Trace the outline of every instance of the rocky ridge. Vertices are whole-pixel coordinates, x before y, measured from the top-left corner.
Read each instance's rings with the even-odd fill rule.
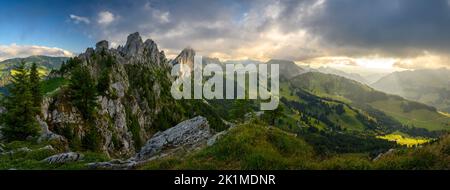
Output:
[[[104,94],[97,97],[98,109],[94,125],[98,130],[101,137],[101,151],[111,156],[128,156],[133,154],[140,145],[135,143],[146,140],[154,133],[155,121],[166,105],[170,105],[170,97],[160,97],[163,92],[168,91],[166,82],[170,84],[169,66],[163,51],[159,50],[156,43],[148,38],[144,43],[138,32],[128,35],[126,44],[115,49],[109,47],[109,43],[104,40],[97,43],[95,49],[89,48],[77,57],[87,68],[96,81],[103,71],[108,70],[109,84],[108,89]],[[42,105],[42,115],[38,118],[46,138],[60,138],[56,135],[72,138],[82,139],[86,134],[87,127],[81,116],[80,111],[70,104],[69,98],[65,89],[59,89],[59,92],[52,96],[45,98]],[[149,73],[152,83],[148,90],[133,83],[133,80],[140,80],[140,73]],[[101,62],[110,58],[114,61],[107,69]],[[183,118],[174,114],[172,120],[179,121]],[[69,78],[71,74],[62,77]],[[146,93],[150,90],[151,94]]]

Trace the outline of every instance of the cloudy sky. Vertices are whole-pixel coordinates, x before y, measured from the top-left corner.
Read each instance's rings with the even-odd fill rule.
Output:
[[[263,61],[273,58],[294,60],[298,63],[318,65],[332,65],[346,67],[361,67],[375,69],[408,69],[450,67],[450,0],[288,0],[129,0],[55,1],[44,0],[8,1],[0,0],[0,60],[12,57],[21,57],[34,54],[40,54],[60,56],[70,56],[83,51],[87,47],[93,47],[96,41],[106,39],[114,46],[124,44],[128,34],[137,31],[145,38],[151,38],[164,50],[169,57],[174,56],[185,47],[190,46],[202,54],[223,59],[255,59]]]

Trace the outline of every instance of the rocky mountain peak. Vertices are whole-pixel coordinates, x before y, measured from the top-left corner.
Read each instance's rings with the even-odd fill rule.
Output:
[[[265,64],[278,64],[279,66],[279,70],[280,76],[285,78],[288,79],[292,78],[298,75],[305,73],[306,71],[297,65],[295,62],[287,60],[275,59],[271,59]]]
[[[109,46],[109,42],[105,40],[103,40],[96,43],[96,49],[94,49],[98,52],[104,50],[108,50]]]
[[[179,55],[171,62],[173,66],[174,65],[179,64],[184,64],[188,65],[192,70],[194,62],[194,57],[196,53],[195,50],[190,47],[186,47],[188,48],[183,49]]]
[[[124,53],[129,56],[133,56],[140,55],[143,53],[144,48],[142,39],[139,33],[137,32],[131,34],[127,37],[127,41],[124,47],[123,48]]]

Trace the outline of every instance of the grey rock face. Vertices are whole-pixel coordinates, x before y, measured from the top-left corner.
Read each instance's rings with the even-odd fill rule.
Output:
[[[168,148],[176,148],[182,146],[189,149],[198,146],[203,143],[206,143],[207,139],[213,136],[213,133],[209,126],[207,119],[201,116],[196,117],[182,122],[177,125],[162,132],[157,133],[150,139],[147,142],[142,148],[141,151],[134,157],[138,160],[141,160],[149,158],[163,151]]]
[[[87,57],[91,57],[95,52],[96,51],[92,48],[87,48],[85,52],[85,56]]]
[[[45,140],[56,140],[62,142],[66,142],[66,139],[62,136],[54,133],[49,130],[47,123],[42,120],[39,116],[36,116],[36,120],[37,120],[41,128],[41,135],[38,139],[38,142],[41,142]]]
[[[161,63],[160,53],[155,42],[153,40],[149,39],[147,39],[144,44],[144,48],[146,56],[152,61],[150,62],[156,63],[154,64],[160,65]]]
[[[97,97],[98,109],[98,117],[96,117],[95,124],[101,138],[101,145],[100,150],[113,157],[129,157],[135,155],[136,141],[137,138],[143,142],[149,139],[153,134],[152,130],[148,130],[155,126],[156,117],[168,103],[161,97],[166,89],[165,80],[171,80],[168,64],[165,57],[164,52],[158,50],[157,44],[153,40],[149,39],[144,42],[138,32],[128,35],[126,44],[115,49],[109,47],[108,41],[101,41],[97,43],[95,49],[89,48],[77,57],[83,65],[87,67],[92,77],[98,79],[104,70],[104,65],[99,62],[102,58],[98,51],[103,49],[106,55],[112,57],[114,62],[108,69],[109,80],[107,90],[102,95]],[[66,131],[68,126],[72,130],[74,138],[78,140],[82,139],[86,134],[87,128],[79,110],[75,106],[70,103],[70,95],[66,88],[61,88],[54,91],[53,96],[44,98],[42,105],[42,121],[41,126],[43,129],[42,139],[51,138],[55,138],[49,129],[62,135],[61,131]],[[162,71],[167,72],[165,77],[153,75],[145,77],[155,77],[155,82],[149,87],[152,94],[145,94],[146,92],[142,87],[134,85],[136,78],[143,77],[138,75],[144,70],[156,74]],[[194,51],[191,49],[184,51],[182,58],[186,56],[193,59]],[[133,136],[130,124],[133,120],[133,130],[139,130],[139,134]],[[70,72],[62,76],[66,78],[70,77]],[[174,118],[181,119],[177,114]],[[183,58],[183,60],[190,60],[190,58]],[[152,102],[148,101],[152,98]]]
[[[44,159],[43,161],[51,164],[60,163],[64,163],[77,161],[82,159],[83,157],[83,155],[79,153],[73,152],[66,152],[68,153],[63,153],[55,155],[49,157]]]
[[[108,50],[109,46],[109,45],[108,41],[104,40],[101,41],[100,40],[97,44],[96,42],[96,47],[95,51],[98,52],[100,52],[104,50]]]
[[[122,161],[124,160],[113,159],[115,160],[107,161],[109,162],[104,162],[88,163],[87,166],[88,168],[95,169],[104,169],[108,168],[121,169],[127,169],[134,168],[138,163],[134,161],[130,160]]]
[[[381,153],[374,158],[373,161],[376,161],[384,157],[393,153],[394,153],[395,149],[389,149],[387,152],[383,153]]]
[[[138,32],[134,32],[136,33],[131,34],[127,37],[127,41],[124,47],[123,48],[124,53],[128,56],[131,56],[142,55],[144,48],[142,39]]]

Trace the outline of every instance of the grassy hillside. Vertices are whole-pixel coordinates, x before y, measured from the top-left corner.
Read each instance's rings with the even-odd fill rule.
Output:
[[[38,66],[38,70],[41,75],[42,76],[46,76],[53,69],[58,69],[64,61],[66,61],[69,59],[66,57],[56,57],[42,56],[38,55],[40,56],[32,56],[24,58],[16,58],[5,60],[1,62],[0,63],[0,87],[2,87],[8,84],[11,77],[11,74],[14,74],[14,67],[18,65],[19,63],[23,61],[25,62],[27,66],[29,66],[33,63],[36,63]]]
[[[294,134],[290,134],[278,129],[254,124],[247,124],[233,129],[215,145],[204,149],[183,159],[177,156],[151,163],[143,167],[143,169],[282,169],[305,168],[311,167],[306,165],[305,160],[313,160],[313,149],[303,140],[296,138]]]
[[[282,105],[286,107],[285,112],[286,118],[283,119],[285,122],[280,124],[291,126],[314,127],[320,130],[337,130],[360,131],[372,128],[376,128],[376,124],[368,117],[363,113],[344,102],[332,99],[320,97],[303,90],[303,89],[294,87],[291,83],[284,81],[280,84],[281,101]]]
[[[397,147],[374,160],[377,155],[371,155],[363,150],[350,153],[345,153],[322,155],[314,142],[305,134],[288,133],[275,127],[268,127],[267,124],[254,121],[248,124],[240,125],[233,128],[213,145],[202,149],[187,153],[183,153],[152,161],[137,169],[245,169],[249,170],[262,169],[353,169],[404,169],[408,170],[421,169],[450,169],[450,135],[420,147],[411,148]],[[88,169],[87,163],[107,161],[108,157],[102,154],[83,151],[84,157],[80,162],[70,162],[62,164],[50,164],[40,161],[48,156],[60,152],[57,146],[51,142],[36,144],[16,141],[6,144],[0,144],[5,151],[16,150],[12,153],[0,155],[0,169]],[[371,145],[384,144],[383,140],[375,141],[359,138],[355,144],[360,145],[364,144]],[[338,142],[323,141],[334,144],[330,146],[336,146]],[[53,145],[54,149],[47,149],[46,145]],[[19,149],[26,147],[30,150]],[[341,137],[331,139],[343,139]],[[388,152],[384,148],[382,152]]]
[[[394,118],[404,125],[427,129],[430,130],[450,130],[450,117],[440,113],[435,108],[417,102],[409,101],[397,96],[385,94],[385,93],[377,91],[366,85],[341,77],[334,75],[311,72],[303,74],[292,79],[291,83],[294,87],[304,89],[314,94],[321,96],[339,100],[350,103],[352,105],[363,108],[369,107],[380,111],[393,118]]]
[[[144,165],[139,169],[245,169],[249,170],[260,169],[369,169],[405,169],[409,170],[418,169],[450,169],[450,138],[446,137],[421,148],[398,148],[380,157],[375,162],[374,157],[364,152],[355,153],[337,154],[325,157],[318,155],[316,151],[311,144],[304,140],[305,137],[288,133],[273,127],[267,127],[263,124],[253,123],[235,127],[215,144],[202,150],[194,152],[186,156],[175,155],[171,157],[153,161]],[[365,140],[360,139],[358,144],[363,144]]]

